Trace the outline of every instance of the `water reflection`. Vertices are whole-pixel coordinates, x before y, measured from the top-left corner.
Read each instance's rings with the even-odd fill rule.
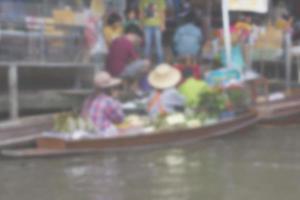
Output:
[[[246,134],[238,134],[216,139],[208,140],[181,147],[161,149],[146,151],[140,151],[106,154],[92,156],[64,159],[36,160],[20,160],[16,161],[0,160],[0,200],[33,200],[37,199],[50,200],[80,200],[84,199],[93,200],[126,200],[143,199],[168,200],[197,199],[214,200],[218,199],[227,200],[238,200],[242,199],[251,200],[255,199],[290,200],[298,200],[300,195],[300,158],[299,127],[287,127],[258,129]]]

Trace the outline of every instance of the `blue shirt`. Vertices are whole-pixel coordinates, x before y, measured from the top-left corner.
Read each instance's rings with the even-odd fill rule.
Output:
[[[175,50],[179,57],[180,56],[188,56],[186,55],[196,56],[198,53],[201,47],[202,38],[202,34],[201,29],[192,23],[188,23],[178,28],[173,39],[174,45]]]
[[[171,88],[163,91],[161,93],[159,101],[150,109],[150,113],[149,113],[151,117],[155,117],[159,115],[160,113],[160,106],[162,106],[164,110],[167,114],[175,112],[177,107],[183,107],[185,104],[185,99],[175,88]],[[150,96],[149,101],[150,102],[154,97],[155,93],[154,93]]]

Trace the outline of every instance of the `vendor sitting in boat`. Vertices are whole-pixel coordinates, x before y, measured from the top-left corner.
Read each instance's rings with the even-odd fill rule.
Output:
[[[95,75],[94,81],[95,89],[93,94],[89,97],[87,99],[84,103],[82,111],[82,116],[86,119],[92,121],[97,131],[101,136],[106,137],[113,137],[118,135],[118,131],[115,125],[121,123],[124,119],[124,115],[121,104],[117,99],[119,97],[120,93],[121,80],[116,78],[111,77],[107,72],[100,72]]]
[[[187,106],[194,109],[195,108],[199,105],[200,99],[200,94],[209,90],[210,88],[208,84],[204,81],[200,80],[196,78],[195,77],[192,71],[186,71],[183,75],[184,82],[182,82],[178,88],[179,92],[185,97]]]
[[[190,79],[189,74],[193,73],[192,74],[192,75],[195,79],[199,80],[201,77],[201,69],[199,64],[197,64],[196,59],[196,58],[190,55],[185,56],[179,57],[178,62],[173,66],[176,68],[180,71],[182,75],[182,78],[181,83],[182,83],[187,79],[187,75]]]
[[[176,87],[178,83],[179,83],[181,79],[181,75],[180,71],[173,67],[167,64],[161,64],[154,69],[148,76],[148,80],[150,84],[155,90],[150,96],[148,103],[148,111],[151,117],[157,117],[165,115],[171,113],[176,112],[178,108],[183,108],[185,105],[185,98],[177,91]]]

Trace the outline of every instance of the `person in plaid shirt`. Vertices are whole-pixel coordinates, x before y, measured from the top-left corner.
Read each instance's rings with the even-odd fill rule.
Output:
[[[111,137],[118,136],[118,131],[115,125],[121,123],[124,119],[124,115],[121,104],[117,99],[119,95],[119,90],[118,88],[121,84],[121,80],[116,78],[111,77],[108,73],[104,72],[99,72],[95,77],[94,82],[96,89],[94,93],[89,97],[87,99],[84,103],[82,110],[82,116],[92,122],[100,135],[104,137]]]

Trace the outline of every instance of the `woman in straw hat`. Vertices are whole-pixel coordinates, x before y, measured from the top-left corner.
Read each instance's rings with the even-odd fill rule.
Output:
[[[111,77],[107,72],[100,72],[95,75],[94,80],[95,92],[89,97],[88,97],[83,106],[82,112],[82,116],[87,119],[92,121],[99,134],[100,134],[104,137],[111,137],[119,135],[117,129],[114,125],[120,123],[124,120],[124,114],[122,109],[121,104],[117,99],[120,93],[121,80],[116,78]]]
[[[177,111],[175,110],[178,108],[184,107],[185,101],[184,97],[179,93],[175,87],[180,82],[181,78],[181,73],[175,68],[167,64],[161,64],[154,69],[148,76],[148,80],[150,84],[155,90],[149,99],[148,104],[148,111],[151,117],[155,117],[163,115]]]

